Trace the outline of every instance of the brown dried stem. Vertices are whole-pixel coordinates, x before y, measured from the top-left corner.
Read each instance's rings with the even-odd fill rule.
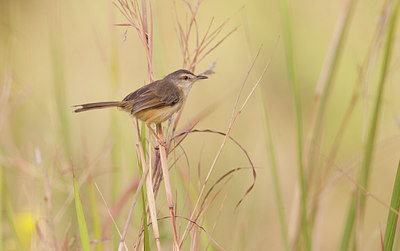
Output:
[[[178,249],[179,251],[179,243],[177,235],[176,224],[174,214],[174,205],[172,193],[172,190],[170,182],[167,157],[165,146],[164,144],[159,144],[160,154],[161,166],[163,173],[164,182],[168,204],[171,217],[172,224],[174,236],[174,245],[177,251]],[[157,124],[157,133],[159,138],[162,143],[163,141],[163,133],[162,126],[161,124]]]
[[[118,0],[119,6],[115,3],[114,4],[125,17],[128,21],[130,25],[136,29],[139,37],[145,49],[145,54],[147,59],[148,77],[149,82],[153,82],[154,80],[152,65],[153,30],[153,19],[151,2],[149,0],[149,14],[147,10],[146,0],[141,0],[141,9],[140,11],[138,0]],[[148,206],[153,228],[153,232],[156,242],[158,250],[162,250],[161,249],[158,226],[157,222],[156,213],[155,195],[153,189],[153,185],[151,175],[146,180],[146,188]],[[136,123],[137,127],[139,142],[139,151],[141,159],[141,165],[143,169],[149,165],[146,162],[144,150],[140,140],[141,136],[139,130],[138,123]]]
[[[240,108],[234,116],[235,112],[242,89],[239,91],[234,107],[232,114],[233,115],[225,136],[209,170],[199,194],[199,195],[194,208],[192,214],[190,218],[196,218],[195,214],[199,215],[201,211],[197,212],[201,198],[202,197],[211,174],[215,167],[216,163],[220,156],[222,152],[224,146],[232,130],[232,129],[236,122],[238,117],[248,102],[248,101],[261,81],[261,80],[269,65],[271,58],[270,59],[265,66],[261,75],[254,85],[253,88]],[[245,196],[253,189],[256,177],[256,173],[253,168],[253,176],[254,180],[252,185],[248,189],[245,193]],[[189,223],[186,228],[183,237],[183,241],[187,235],[189,230],[194,226]],[[261,49],[261,46],[258,52],[255,57],[249,70],[250,73]],[[243,82],[243,86],[246,83],[248,74]],[[239,202],[236,207],[242,202],[243,197]],[[180,245],[184,244],[181,241]]]

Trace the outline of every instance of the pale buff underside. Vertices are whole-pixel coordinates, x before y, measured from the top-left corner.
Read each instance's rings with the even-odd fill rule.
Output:
[[[148,124],[156,123],[155,124],[161,123],[166,120],[170,117],[181,108],[182,104],[178,103],[177,105],[171,106],[161,107],[163,108],[152,109],[140,111],[132,115],[139,119],[146,122]]]

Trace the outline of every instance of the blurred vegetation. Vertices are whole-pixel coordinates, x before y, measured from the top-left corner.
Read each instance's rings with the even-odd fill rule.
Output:
[[[381,250],[384,233],[391,240],[389,246],[399,247],[399,240],[391,221],[392,234],[384,232],[390,207],[394,182],[400,156],[400,84],[400,58],[398,14],[398,1],[350,1],[221,0],[217,1],[201,1],[196,21],[200,35],[205,33],[212,18],[215,28],[229,18],[224,35],[234,28],[239,27],[196,67],[196,73],[200,73],[216,60],[215,75],[193,87],[183,111],[178,130],[208,109],[195,128],[227,132],[236,98],[259,47],[264,45],[238,102],[241,106],[270,59],[271,61],[256,91],[242,111],[230,134],[248,153],[257,170],[257,181],[255,187],[235,211],[235,205],[253,181],[246,156],[229,140],[225,145],[208,187],[233,168],[246,168],[235,173],[226,184],[217,184],[220,192],[199,223],[215,241],[227,250],[338,250]],[[73,115],[71,105],[94,101],[117,100],[148,82],[147,62],[143,46],[134,29],[114,25],[127,22],[111,1],[1,0],[0,5],[0,135],[1,247],[5,250],[74,250],[82,247],[74,202],[73,168],[91,243],[99,250],[114,250],[120,239],[108,213],[124,196],[128,198],[115,219],[117,226],[122,230],[129,211],[129,205],[135,189],[128,190],[138,182],[139,173],[136,145],[138,141],[135,125],[127,114],[112,109]],[[188,160],[182,158],[170,169],[170,173],[178,215],[190,215],[202,184],[224,138],[215,134],[192,133],[181,143]],[[183,66],[183,60],[177,37],[176,11],[182,20],[191,15],[187,4],[181,0],[151,1],[154,21],[153,56],[153,72],[156,80]],[[135,209],[126,241],[129,249],[133,248],[140,230],[145,204]],[[168,220],[159,220],[160,241],[166,250],[172,246],[173,237]],[[169,215],[164,189],[161,185],[157,205],[159,218]],[[209,237],[203,232],[198,243],[199,251],[208,247]],[[149,226],[150,247],[157,249]],[[187,222],[179,218],[182,233]],[[219,250],[212,241],[208,250]],[[177,149],[172,155],[181,156],[183,150]],[[181,207],[187,197],[189,206]]]

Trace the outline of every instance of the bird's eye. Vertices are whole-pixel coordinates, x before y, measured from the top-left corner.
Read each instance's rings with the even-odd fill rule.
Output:
[[[188,80],[190,78],[186,75],[184,76],[183,77],[184,80]]]

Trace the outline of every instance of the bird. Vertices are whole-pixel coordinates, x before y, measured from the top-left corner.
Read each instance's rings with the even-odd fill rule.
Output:
[[[191,89],[193,84],[199,80],[206,79],[209,77],[202,75],[197,75],[185,69],[180,69],[169,74],[162,79],[155,81],[144,86],[129,94],[121,101],[112,101],[88,103],[76,105],[72,106],[77,108],[73,112],[78,113],[91,110],[116,107],[120,110],[128,112],[133,116],[140,120],[144,121],[152,133],[159,139],[157,135],[151,127],[151,124],[159,124],[167,120],[181,108],[185,102]]]

